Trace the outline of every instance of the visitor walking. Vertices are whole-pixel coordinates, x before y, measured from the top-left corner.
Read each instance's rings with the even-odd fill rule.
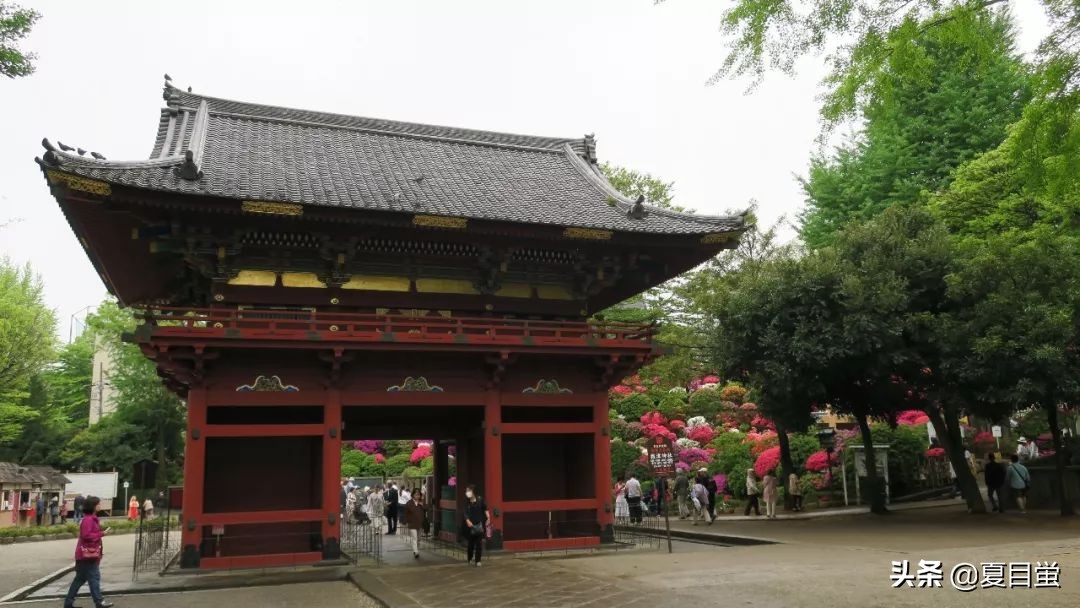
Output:
[[[710,526],[714,519],[708,512],[708,495],[707,490],[700,476],[695,478],[695,482],[691,491],[691,500],[694,508],[693,525],[697,525],[699,520],[703,521],[707,520]]]
[[[43,518],[46,508],[46,504],[43,495],[39,494],[37,497],[35,504],[35,510],[36,524],[39,528],[42,524]]]
[[[1004,484],[1006,475],[1005,470],[1002,464],[996,461],[995,454],[989,453],[984,469],[984,478],[987,490],[987,495],[993,512],[1001,512],[1004,501],[1001,494],[1001,489]]]
[[[1021,462],[1025,462],[1037,459],[1039,456],[1039,451],[1036,442],[1033,440],[1029,442],[1025,437],[1021,436],[1018,440],[1017,456]]]
[[[129,521],[135,521],[139,516],[139,502],[137,496],[133,495],[129,501],[128,510],[127,514]]]
[[[341,515],[346,514],[348,491],[347,486],[348,482],[346,478],[342,478],[340,483],[339,502],[339,511]]]
[[[792,498],[792,507],[793,511],[799,512],[803,510],[803,495],[799,477],[795,472],[789,473],[787,488],[788,493]]]
[[[420,532],[424,524],[424,512],[422,507],[410,494],[408,500],[403,508],[403,514],[406,530],[415,559],[419,559],[419,542]],[[403,490],[403,495],[407,493]]]
[[[75,599],[83,584],[89,584],[91,597],[96,608],[111,608],[113,604],[104,600],[100,586],[100,562],[103,554],[102,537],[109,531],[101,529],[96,513],[100,500],[93,496],[88,496],[83,503],[84,516],[81,521],[79,534],[75,549],[75,576],[69,588],[64,603],[64,608],[74,608]]]
[[[367,513],[378,532],[382,532],[382,527],[385,516],[385,501],[383,495],[383,489],[381,485],[376,485],[368,497],[367,506]]]
[[[704,486],[706,490],[708,500],[707,502],[710,518],[714,520],[716,516],[715,511],[715,501],[718,488],[714,477],[709,475],[706,469],[702,468],[700,472],[704,478]]]
[[[678,505],[679,515],[679,519],[686,519],[689,515],[689,510],[687,506],[688,494],[689,496],[690,485],[685,472],[679,470],[674,485],[674,489],[676,501]]]
[[[467,549],[468,563],[479,567],[481,563],[483,542],[486,531],[486,525],[490,518],[487,507],[477,494],[473,484],[469,484],[466,489],[466,501],[464,511],[465,534],[468,542]]]
[[[1016,453],[1011,456],[1011,463],[1008,467],[1007,472],[1007,477],[1011,492],[1015,496],[1016,501],[1021,513],[1026,513],[1027,494],[1030,486],[1030,473],[1026,466],[1019,462],[1019,457]],[[1004,504],[1002,503],[1001,512],[1004,512]]]
[[[405,507],[411,498],[411,491],[403,485],[399,493],[398,506],[398,525],[404,524]]]
[[[81,523],[82,517],[83,519],[82,509],[86,499],[80,492],[75,498],[73,504],[73,515],[76,523]]]
[[[354,522],[356,521],[355,513],[358,496],[357,488],[347,493],[346,502],[343,516],[347,521]]]
[[[385,494],[384,499],[386,507],[387,530],[386,534],[391,535],[395,534],[397,529],[397,521],[399,506],[398,502],[399,498],[399,494],[396,483],[391,483]]]
[[[776,519],[776,505],[778,498],[778,480],[773,470],[769,470],[766,474],[762,481],[763,490],[762,496],[766,504],[766,515],[768,519]]]
[[[748,516],[752,507],[756,516],[761,516],[760,512],[758,498],[759,490],[756,477],[753,468],[747,469],[746,484],[747,503],[744,511],[744,515]]]
[[[615,499],[615,517],[617,521],[624,520],[629,517],[630,513],[626,493],[626,482],[621,474],[617,479],[613,492]]]
[[[144,515],[146,519],[153,519],[155,512],[155,506],[153,500],[148,496],[143,504],[143,509]]]
[[[57,497],[53,497],[50,502],[49,507],[50,521],[50,525],[55,526],[58,522],[59,517],[60,513],[59,505]]]
[[[626,497],[628,504],[630,520],[630,524],[637,524],[642,522],[642,507],[641,505],[643,496],[641,484],[632,472],[630,478],[626,483]]]

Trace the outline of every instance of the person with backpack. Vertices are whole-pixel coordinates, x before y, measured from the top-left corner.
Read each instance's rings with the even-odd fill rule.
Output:
[[[699,519],[703,521],[708,520],[708,525],[712,524],[714,519],[708,509],[708,492],[703,482],[702,477],[696,477],[690,495],[694,511],[693,518],[693,525],[697,525]]]
[[[1010,488],[1011,492],[1015,497],[1016,501],[1021,513],[1026,513],[1027,492],[1030,486],[1030,473],[1026,466],[1019,462],[1019,457],[1016,453],[1010,456],[1011,463],[1008,467],[1006,475]],[[1001,512],[1004,512],[1004,505],[1002,504]]]
[[[747,501],[744,512],[744,516],[749,516],[751,508],[754,510],[756,516],[761,516],[758,499],[759,491],[757,481],[753,468],[747,468],[746,489]]]

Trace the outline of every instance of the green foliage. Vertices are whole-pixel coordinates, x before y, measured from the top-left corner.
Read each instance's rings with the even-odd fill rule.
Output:
[[[1007,125],[1018,119],[1028,96],[1028,79],[1019,57],[1012,51],[1013,35],[1009,16],[961,10],[950,20],[919,35],[917,40],[895,47],[867,84],[866,98],[860,105],[865,126],[862,135],[830,156],[814,158],[804,184],[808,205],[802,216],[802,236],[809,247],[820,247],[830,242],[838,229],[853,219],[867,219],[895,204],[907,205],[925,201],[927,194],[948,187],[956,167],[999,145],[1005,138]]]
[[[26,404],[28,386],[33,375],[41,371],[52,355],[55,342],[55,315],[44,303],[42,283],[29,266],[19,268],[3,257],[0,261],[0,446],[17,439],[27,424],[38,416],[38,411]],[[0,4],[0,20],[4,16]]]
[[[746,493],[745,480],[747,469],[752,468],[756,458],[751,451],[751,444],[745,442],[745,432],[725,432],[718,435],[708,446],[716,450],[716,454],[708,467],[710,474],[722,473],[726,475],[729,492],[734,496],[744,497]]]
[[[402,474],[406,468],[410,467],[410,454],[406,453],[400,453],[387,458],[384,464],[385,475],[392,477],[398,476]]]
[[[27,36],[40,15],[36,10],[22,8],[18,5],[0,1],[0,74],[12,78],[26,76],[34,72],[34,54],[22,51],[17,47],[18,42]]]
[[[643,415],[655,409],[655,404],[652,398],[644,394],[636,393],[612,402],[612,407],[625,417],[628,422],[639,421]]]
[[[384,442],[384,450],[388,458],[394,456],[404,454],[410,457],[414,447],[414,440],[395,440]]]
[[[673,205],[674,182],[664,182],[650,174],[615,166],[609,163],[602,163],[599,167],[612,186],[625,196],[631,199],[635,199],[639,196],[644,196],[647,204],[663,208],[684,211],[684,208]]]
[[[626,475],[631,466],[640,458],[641,454],[640,449],[632,444],[619,440],[613,440],[611,443],[611,470],[612,480],[621,475]]]
[[[61,456],[64,461],[75,464],[82,470],[99,471],[116,469],[124,476],[133,470],[134,463],[149,456],[143,430],[117,413],[103,417],[97,424],[82,430],[75,435],[63,450]]]
[[[928,435],[923,425],[902,425],[892,428],[883,423],[870,425],[874,444],[886,444],[890,446],[888,453],[888,467],[892,496],[900,496],[909,493],[918,487],[918,477],[925,459],[925,452],[929,445]]]
[[[821,450],[820,442],[815,434],[811,433],[792,433],[788,436],[792,461],[797,471],[801,471],[806,460],[812,454]]]
[[[687,411],[687,415],[691,417],[696,416],[704,416],[711,424],[716,416],[722,409],[723,400],[719,390],[710,388],[702,388],[691,394]]]
[[[673,393],[666,393],[660,400],[658,407],[658,411],[668,419],[683,418],[687,417],[687,402],[682,395]]]

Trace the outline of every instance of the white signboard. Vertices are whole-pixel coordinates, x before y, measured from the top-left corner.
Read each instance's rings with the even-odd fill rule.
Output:
[[[997,438],[1001,438],[1002,436],[1002,427],[997,425],[995,425],[991,427],[993,437]]]

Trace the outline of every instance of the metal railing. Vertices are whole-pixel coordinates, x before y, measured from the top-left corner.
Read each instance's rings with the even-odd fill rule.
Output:
[[[139,574],[147,572],[159,573],[165,571],[179,555],[181,544],[181,535],[180,518],[167,504],[162,506],[163,512],[152,517],[147,517],[145,511],[140,509],[139,525],[135,539],[135,545],[132,574],[133,580],[137,579]]]
[[[386,528],[384,516],[380,515],[373,518],[358,521],[354,518],[348,517],[340,519],[339,544],[342,556],[354,564],[367,563],[377,566],[382,563],[382,539]]]
[[[405,315],[326,312],[298,310],[214,308],[154,308],[142,310],[141,316],[152,329],[154,336],[263,339],[284,340],[290,339],[309,340],[316,334],[323,339],[378,342],[392,341],[461,344],[522,344],[542,346],[618,346],[632,348],[651,348],[656,325],[610,322],[554,321],[469,317],[417,317]]]

